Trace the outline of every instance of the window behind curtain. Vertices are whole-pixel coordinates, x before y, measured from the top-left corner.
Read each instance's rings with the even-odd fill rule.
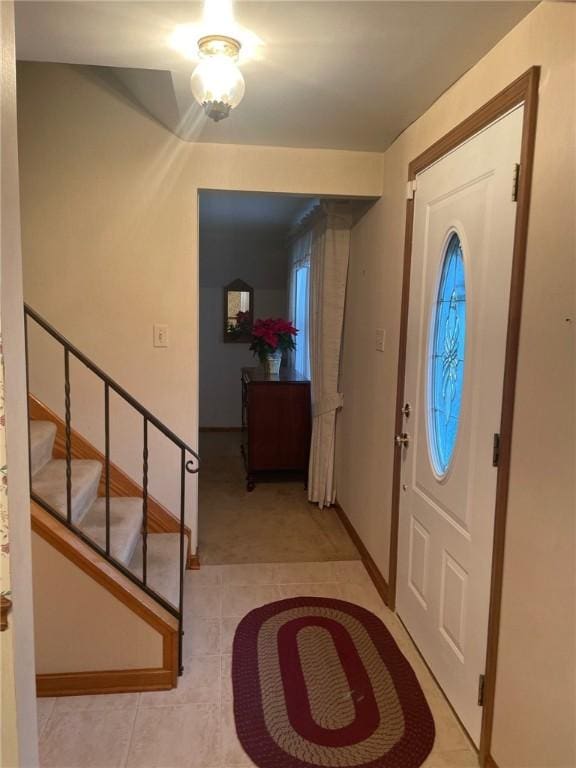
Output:
[[[299,331],[296,337],[296,350],[290,354],[290,365],[302,375],[311,378],[309,343],[309,299],[311,276],[310,267],[313,233],[311,229],[291,240],[289,264],[289,318]]]
[[[299,332],[296,338],[296,348],[294,360],[294,364],[297,371],[309,379],[310,375],[309,344],[309,274],[310,270],[308,265],[295,269],[294,300],[295,314],[294,323]]]

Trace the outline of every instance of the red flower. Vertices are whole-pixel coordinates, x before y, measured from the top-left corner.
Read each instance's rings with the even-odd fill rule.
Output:
[[[281,318],[268,318],[266,319],[257,319],[254,324],[252,330],[252,335],[253,339],[250,349],[262,359],[268,354],[273,352],[277,349],[295,349],[294,337],[298,332],[292,323]]]

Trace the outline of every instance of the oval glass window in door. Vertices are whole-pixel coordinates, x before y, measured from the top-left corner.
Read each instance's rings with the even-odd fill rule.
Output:
[[[457,438],[461,409],[464,378],[464,368],[466,337],[466,291],[464,262],[460,238],[454,231],[448,240],[441,266],[438,292],[431,319],[431,340],[428,382],[428,435],[430,456],[435,473],[441,477],[446,475],[453,457]]]

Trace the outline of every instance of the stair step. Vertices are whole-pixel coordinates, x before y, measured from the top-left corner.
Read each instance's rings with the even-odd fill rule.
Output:
[[[34,476],[51,460],[56,433],[56,425],[50,421],[30,420],[30,446],[31,466],[32,476]]]
[[[110,554],[120,562],[127,565],[131,560],[137,545],[141,540],[140,536],[142,523],[142,499],[134,497],[110,497]],[[79,526],[83,533],[105,550],[106,543],[106,505],[105,498],[98,498],[84,517]]]
[[[180,537],[179,533],[150,533],[147,538],[147,585],[170,602],[173,606],[178,607],[179,601],[179,585]],[[129,570],[142,579],[142,546],[137,546],[129,566]]]
[[[96,500],[102,467],[98,461],[73,459],[71,463],[72,475],[72,521],[77,525]],[[67,508],[66,489],[66,461],[62,459],[52,459],[32,478],[32,489],[36,495],[47,503],[64,517],[66,517]]]

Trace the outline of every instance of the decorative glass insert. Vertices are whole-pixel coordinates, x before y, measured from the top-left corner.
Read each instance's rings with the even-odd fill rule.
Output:
[[[431,458],[436,474],[440,476],[446,475],[454,453],[459,425],[463,388],[466,333],[466,293],[464,264],[461,243],[458,236],[454,231],[448,242],[442,264],[438,292],[432,318],[432,340],[429,363],[428,388],[428,432]]]

